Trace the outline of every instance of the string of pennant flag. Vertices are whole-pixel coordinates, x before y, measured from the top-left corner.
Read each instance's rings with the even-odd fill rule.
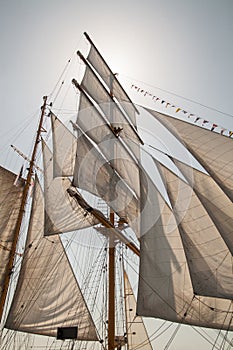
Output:
[[[133,89],[140,93],[146,97],[147,96],[151,98],[154,102],[158,102],[159,103],[167,108],[170,107],[174,109],[176,114],[177,113],[183,113],[188,118],[193,117],[194,119],[194,123],[198,122],[202,124],[202,126],[209,126],[211,131],[218,131],[223,135],[230,137],[232,137],[233,135],[233,131],[230,131],[223,127],[210,121],[203,118],[199,117],[194,114],[187,111],[157,96],[156,96],[142,88],[132,84],[131,87]]]

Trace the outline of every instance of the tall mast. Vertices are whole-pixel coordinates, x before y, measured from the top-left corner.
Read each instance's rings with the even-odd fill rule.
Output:
[[[15,232],[12,244],[12,248],[9,259],[7,267],[7,271],[4,283],[2,294],[0,300],[0,320],[2,320],[3,311],[6,299],[8,289],[11,275],[12,273],[15,255],[18,240],[20,232],[22,222],[25,210],[26,200],[27,202],[27,197],[33,173],[33,168],[37,150],[38,145],[42,128],[45,112],[47,100],[47,96],[43,97],[44,102],[41,108],[41,114],[38,128],[35,142],[32,154],[29,168],[27,177],[22,196],[21,204],[18,217],[15,228]]]
[[[109,238],[109,287],[108,308],[108,350],[114,350],[115,346],[115,292],[115,243],[114,236],[111,232]],[[114,226],[114,213],[111,209],[110,216],[110,221]]]
[[[109,242],[109,289],[108,312],[108,350],[114,350],[115,346],[115,243],[114,236],[110,231]],[[115,227],[115,214],[113,210],[110,210],[110,221]],[[115,147],[113,143],[112,148],[113,155],[112,159],[114,160],[115,152]],[[110,95],[113,99],[112,84],[113,82],[111,81]],[[110,120],[112,117],[112,106],[110,103]]]

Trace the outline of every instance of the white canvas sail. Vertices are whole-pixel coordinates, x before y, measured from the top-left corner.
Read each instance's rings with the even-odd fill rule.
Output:
[[[104,157],[100,154],[96,148],[84,134],[73,124],[75,129],[78,133],[77,138],[71,133],[59,119],[52,114],[51,116],[53,127],[53,141],[54,147],[53,160],[55,163],[60,175],[66,173],[67,177],[73,167],[72,174],[73,178],[72,183],[75,186],[85,190],[105,200],[112,209],[122,218],[131,223],[137,220],[139,211],[139,203],[134,194]],[[67,149],[75,150],[74,151],[72,158],[74,157],[75,163],[68,161],[71,166],[70,171],[66,165],[66,159],[68,159],[66,155]],[[64,171],[63,167],[63,163],[65,163],[65,168],[69,171]],[[63,169],[62,172],[58,169]]]
[[[126,272],[124,272],[125,304],[126,309],[127,331],[127,341],[129,350],[132,350],[136,348],[142,348],[145,350],[152,350],[151,344],[148,338],[148,335],[144,323],[141,317],[136,315],[136,300]]]
[[[148,110],[151,114],[153,116],[158,120],[179,139],[185,144],[187,148],[214,179],[229,197],[233,202],[233,173],[232,169],[233,159],[233,140],[227,137],[181,120],[154,111]]]
[[[136,127],[136,119],[135,114],[139,112],[137,110],[117,79],[115,75],[111,70],[97,49],[91,41],[91,47],[87,59],[95,69],[108,87],[113,95],[119,102],[127,114],[132,124]],[[88,40],[91,39],[87,36]]]
[[[139,197],[139,172],[137,164],[125,147],[118,139],[114,134],[101,116],[95,108],[89,101],[87,97],[81,93],[81,96],[79,108],[79,113],[77,119],[77,124],[85,134],[87,134],[97,145],[107,160],[117,172],[123,180],[132,190]]]
[[[142,190],[141,197],[143,208],[141,216],[141,233],[140,266],[137,314],[144,316],[155,317],[181,323],[186,323],[199,326],[224,329],[233,329],[232,320],[233,305],[231,300],[220,298],[200,296],[194,293],[189,267],[177,223],[173,212],[166,204],[155,188],[149,178],[143,177],[141,187]]]
[[[7,272],[7,267],[10,255],[15,229],[16,224],[19,212],[21,203],[22,191],[22,187],[18,187],[14,185],[16,179],[16,175],[4,168],[0,166],[0,252],[1,256],[0,263],[0,297],[2,294],[2,290],[4,286],[5,277]]]
[[[137,159],[139,156],[139,143],[142,142],[137,132],[128,121],[118,106],[111,97],[108,92],[90,67],[86,66],[85,74],[80,85],[97,104],[100,108],[109,122],[113,127],[122,129],[119,135],[124,141]]]
[[[45,238],[43,230],[44,226],[43,222],[44,212],[43,194],[38,181],[36,180],[34,188],[34,192],[33,203],[25,251],[18,284],[7,320],[6,325],[7,328],[31,333],[52,336],[56,338],[58,327],[78,327],[78,339],[87,340],[97,340],[97,337],[94,325],[70,265],[59,236],[55,236],[51,239]]]
[[[47,145],[43,141],[44,173],[45,203],[45,235],[50,235],[60,233],[68,232],[82,228],[89,227],[99,223],[91,214],[86,212],[72,197],[70,197],[67,191],[71,185],[70,179],[66,177],[60,178],[61,177],[53,178],[53,156]]]
[[[232,255],[220,233],[221,227],[217,228],[209,213],[195,192],[189,185],[181,180],[161,164],[160,169],[163,176],[170,200],[172,204],[174,214],[182,241],[191,277],[194,293],[197,295],[203,295],[213,297],[233,299],[233,284],[232,261]],[[228,207],[232,212],[231,216],[233,220],[233,205],[228,202]],[[228,227],[228,234],[233,236],[233,228]],[[214,251],[214,255],[209,253]],[[209,176],[204,174],[205,178]]]
[[[139,203],[134,195],[119,176],[88,139],[83,133],[82,135],[78,137],[77,144],[77,150],[75,167],[73,181],[73,185],[88,191],[104,200],[120,217],[125,219],[137,234],[139,230],[138,223],[139,207]]]
[[[180,170],[184,175],[187,180],[191,183],[195,192],[209,216],[212,221],[218,230],[219,233],[228,247],[228,248],[233,256],[233,242],[232,238],[233,232],[233,206],[232,202],[229,198],[213,179],[212,177],[199,171],[195,169],[192,169],[192,178],[190,182],[190,167],[178,161],[173,159],[174,163]]]
[[[63,125],[57,117],[51,112],[50,114],[52,130],[53,150],[53,177],[72,176],[74,171],[74,165],[77,145],[75,136],[65,127]]]

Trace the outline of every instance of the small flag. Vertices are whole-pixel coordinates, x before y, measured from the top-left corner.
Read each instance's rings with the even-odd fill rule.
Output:
[[[212,132],[218,125],[217,124],[213,124],[211,130]],[[223,130],[222,129],[222,131],[223,131]],[[221,133],[222,133],[222,132],[221,131]]]
[[[226,130],[227,129],[222,129],[220,133],[223,135],[223,134]]]

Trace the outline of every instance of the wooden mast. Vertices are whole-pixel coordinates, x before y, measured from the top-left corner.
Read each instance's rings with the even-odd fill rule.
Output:
[[[110,233],[109,240],[109,285],[108,290],[109,288],[108,303],[108,350],[113,350],[115,347],[115,241],[113,233]],[[112,210],[110,213],[110,221],[114,226],[114,213]]]
[[[115,346],[115,241],[114,236],[110,231],[109,242],[109,282],[108,311],[108,350],[114,350]],[[111,208],[110,213],[110,220],[111,224],[115,227],[115,214],[113,210]],[[112,158],[114,162],[114,160],[116,155],[115,148],[115,139],[112,145]],[[110,96],[113,100],[113,83],[111,77],[110,78]],[[112,104],[110,104],[110,119],[114,118],[113,117]]]
[[[108,350],[114,350],[117,345],[115,341],[115,239],[114,230],[112,233],[110,230],[109,241],[109,280],[108,293],[109,291],[108,300]],[[111,73],[110,78],[110,99],[111,97],[110,108],[114,102],[115,104],[113,93],[113,78],[114,76],[108,66],[107,66]],[[113,210],[110,210],[110,223],[105,224],[105,222],[102,223],[107,227],[112,226],[113,230],[115,228],[114,221],[115,221],[114,216],[115,214]],[[77,54],[86,65],[90,69],[97,80],[99,80],[92,68],[88,62],[78,50]],[[144,144],[142,140],[132,124],[130,122],[129,125],[136,135],[140,143]],[[129,244],[130,248],[138,255],[140,255],[138,248],[134,249],[133,245]],[[82,92],[82,86],[81,88],[73,78],[73,84]],[[116,154],[115,153],[115,148],[113,144],[113,150],[112,159],[115,159]],[[86,38],[88,39],[91,45],[95,45],[91,41],[88,35],[85,33]],[[110,120],[113,114],[111,109],[110,110]],[[104,87],[103,85],[103,89],[108,93],[109,93]],[[127,97],[129,96],[125,93]],[[134,107],[136,111],[138,110]]]
[[[22,222],[25,210],[26,200],[27,202],[27,197],[33,173],[33,168],[37,150],[38,145],[42,128],[43,121],[45,113],[46,106],[47,100],[47,96],[43,97],[44,102],[41,108],[41,114],[38,128],[35,142],[32,154],[28,173],[23,192],[22,197],[21,204],[18,217],[16,224],[14,236],[12,244],[12,247],[7,267],[7,271],[4,283],[2,294],[0,300],[0,320],[2,320],[2,317],[5,303],[9,285],[11,275],[13,268],[14,261],[17,244],[20,232]]]

